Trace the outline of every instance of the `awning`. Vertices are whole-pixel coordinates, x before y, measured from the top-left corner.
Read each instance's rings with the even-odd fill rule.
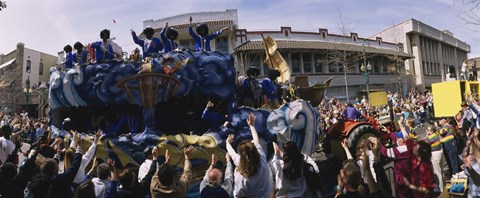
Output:
[[[292,50],[296,49],[309,50],[342,50],[351,51],[362,52],[364,48],[362,45],[349,44],[345,43],[324,42],[318,41],[292,40],[276,40],[279,50],[288,49]],[[365,53],[376,54],[396,55],[405,58],[414,58],[414,56],[410,54],[403,52],[390,49],[370,47],[371,46],[365,46]],[[254,41],[248,41],[240,45],[233,50],[236,52],[246,51],[265,50],[265,45],[262,41],[256,40]]]
[[[10,65],[17,59],[15,58],[11,60],[6,62],[1,65],[0,64],[0,69],[1,69]]]

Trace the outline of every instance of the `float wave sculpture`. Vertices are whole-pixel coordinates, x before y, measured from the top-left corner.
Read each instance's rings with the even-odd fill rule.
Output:
[[[222,163],[224,163],[225,145],[224,141],[229,134],[235,134],[236,141],[234,146],[242,140],[251,138],[251,134],[245,120],[251,112],[257,116],[255,126],[266,147],[274,140],[285,141],[290,140],[295,141],[304,152],[311,154],[319,133],[319,116],[317,112],[307,101],[299,100],[285,104],[278,109],[270,111],[245,107],[235,107],[235,82],[236,76],[233,57],[229,54],[217,52],[190,52],[170,52],[150,61],[151,67],[136,62],[82,65],[63,71],[51,68],[49,104],[51,112],[66,108],[75,109],[92,107],[96,108],[128,104],[142,107],[142,118],[139,123],[143,129],[132,135],[133,142],[122,136],[115,136],[107,138],[101,144],[96,155],[101,158],[113,158],[121,162],[119,166],[125,168],[139,166],[133,159],[136,152],[141,152],[147,146],[155,145],[159,146],[161,156],[167,148],[174,155],[171,163],[181,172],[183,164],[181,149],[189,145],[195,145],[196,149],[191,158],[194,178],[188,196],[195,197],[198,193],[198,185],[208,167],[211,153],[215,153]],[[156,129],[158,122],[172,123],[165,116],[159,116],[157,112],[162,112],[161,104],[173,101],[183,101],[183,98],[191,98],[196,101],[202,98],[215,98],[225,103],[225,116],[229,124],[210,128],[197,135],[182,133],[174,134]],[[172,73],[168,74],[162,69],[167,66],[176,70]],[[187,114],[202,115],[192,108],[192,113],[188,110]],[[117,121],[112,121],[111,125],[115,125]],[[171,61],[163,61],[168,57]],[[178,131],[189,131],[189,129],[182,130]],[[88,143],[83,147],[89,147]]]

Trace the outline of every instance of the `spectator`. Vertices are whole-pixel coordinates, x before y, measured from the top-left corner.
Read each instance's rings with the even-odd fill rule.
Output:
[[[303,163],[305,163],[304,157],[294,142],[290,141],[285,143],[283,150],[280,149],[276,143],[273,143],[274,155],[272,161],[272,170],[275,175],[275,189],[279,190],[275,194],[276,197],[306,197],[308,192],[305,177],[303,174]],[[309,196],[313,196],[310,193]]]
[[[202,198],[219,197],[229,198],[232,194],[233,182],[233,169],[230,156],[227,153],[225,157],[227,164],[225,172],[225,178],[222,183],[222,173],[218,168],[214,168],[217,163],[218,159],[213,153],[212,155],[211,164],[209,168],[206,172],[204,177],[200,185],[200,195]]]
[[[57,146],[57,153],[54,159],[48,158],[41,164],[40,168],[41,172],[36,174],[32,179],[30,184],[30,188],[35,198],[36,197],[56,197],[63,198],[72,196],[71,186],[81,163],[82,151],[80,148],[77,148],[73,159],[72,164],[64,173],[58,175],[58,164],[60,157],[60,147]],[[80,141],[76,144],[81,145]]]
[[[149,168],[148,173],[144,176],[140,182],[136,182],[135,173],[127,169],[125,169],[119,176],[119,180],[122,187],[118,191],[118,198],[128,198],[145,197],[145,195],[149,194],[150,185],[154,174],[155,173],[157,164],[158,148],[154,146],[151,153],[152,157],[152,162]]]
[[[95,192],[95,188],[93,182],[90,180],[92,179],[87,179],[87,180],[80,184],[76,190],[74,196],[74,198],[94,198],[96,197]]]
[[[344,118],[351,120],[355,120],[361,118],[361,113],[356,109],[355,109],[351,103],[348,103],[346,108],[343,112],[343,113]]]
[[[15,147],[14,143],[10,140],[12,132],[10,125],[5,125],[1,127],[1,130],[3,134],[3,137],[0,137],[0,164],[4,163],[15,148]]]
[[[110,198],[115,197],[118,182],[116,178],[115,169],[115,165],[113,160],[109,159],[107,163],[103,163],[99,165],[98,164],[97,171],[97,177],[96,177],[92,179],[92,183],[94,184],[96,197],[101,198],[105,197],[106,198]],[[108,180],[109,177],[111,177],[111,180]]]
[[[440,128],[439,130],[439,134],[441,137],[441,141],[445,157],[450,171],[450,175],[456,174],[459,170],[459,161],[457,153],[457,147],[458,145],[454,136],[452,126],[449,125],[445,119],[443,119],[439,121]],[[438,123],[435,123],[437,126],[438,127]]]
[[[234,185],[234,197],[269,197],[272,188],[270,178],[270,169],[267,162],[265,153],[259,142],[259,137],[254,126],[256,120],[255,115],[251,114],[247,119],[247,123],[251,131],[253,139],[253,143],[249,141],[243,141],[237,146],[238,155],[230,144],[233,142],[233,135],[229,135],[227,139],[227,150],[233,161],[237,166],[234,176],[235,180]]]
[[[91,145],[87,151],[82,157],[80,167],[75,177],[73,184],[74,187],[79,185],[82,182],[85,175],[85,169],[92,159],[95,153],[98,141],[100,141],[100,138],[102,134],[102,130],[98,130],[93,141]],[[72,143],[69,148],[74,148],[78,145],[75,144],[76,141],[72,141]],[[79,133],[75,133],[75,135],[77,139],[82,138]],[[68,160],[67,161],[67,156],[65,161],[66,165]]]
[[[443,186],[444,188],[443,181],[443,177],[442,168],[441,163],[442,165],[443,152],[440,141],[440,136],[439,136],[437,131],[435,131],[435,127],[431,126],[428,126],[426,130],[427,136],[424,140],[431,145],[432,155],[431,160],[433,165],[433,169],[438,181],[438,185],[440,189],[440,191],[443,191]]]
[[[179,179],[180,180],[174,180],[174,172],[173,168],[168,163],[170,159],[170,155],[167,149],[165,156],[165,163],[160,166],[157,170],[152,179],[150,188],[151,196],[156,198],[157,197],[184,197],[188,187],[191,181],[192,176],[191,173],[191,165],[188,154],[194,149],[191,145],[189,148],[184,148],[184,168],[183,173]]]
[[[410,179],[404,177],[404,181],[407,186],[414,192],[414,197],[433,197],[434,181],[432,164],[431,159],[432,154],[431,151],[431,145],[424,141],[420,141],[413,147],[412,167],[412,173]]]

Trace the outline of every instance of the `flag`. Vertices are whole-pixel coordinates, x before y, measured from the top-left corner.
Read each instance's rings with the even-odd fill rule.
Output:
[[[291,73],[287,64],[287,63],[282,56],[277,50],[278,48],[277,44],[274,39],[270,36],[266,38],[264,38],[262,33],[262,38],[265,44],[266,57],[264,62],[268,65],[270,69],[274,69],[279,71],[280,75],[277,79],[278,82],[282,84],[285,83],[289,82],[290,80]]]

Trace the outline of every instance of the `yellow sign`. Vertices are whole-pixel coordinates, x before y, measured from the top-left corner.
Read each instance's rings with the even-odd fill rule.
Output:
[[[434,104],[434,111],[435,117],[451,117],[457,114],[461,109],[461,104],[465,99],[465,94],[470,94],[475,93],[475,90],[470,90],[469,81],[456,81],[451,81],[436,83],[432,83],[432,92]]]
[[[369,94],[370,102],[370,106],[378,106],[387,105],[388,103],[387,97],[387,93],[383,91],[381,92],[372,92]]]

